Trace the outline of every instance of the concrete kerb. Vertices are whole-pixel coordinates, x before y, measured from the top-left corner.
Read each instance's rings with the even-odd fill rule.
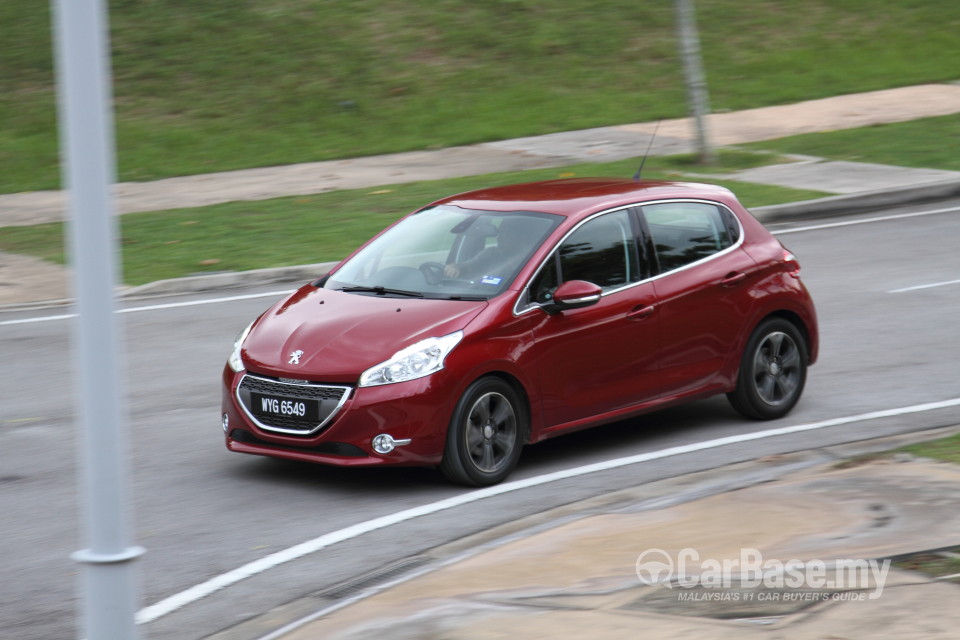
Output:
[[[751,210],[763,223],[782,222],[819,217],[830,217],[865,212],[884,207],[912,205],[938,201],[960,196],[960,179],[947,180],[891,189],[882,189],[846,195],[831,196],[817,199],[755,208]]]
[[[226,272],[157,281],[123,290],[119,295],[125,299],[132,299],[179,294],[198,293],[214,290],[225,290],[257,285],[292,283],[313,280],[327,273],[338,262],[325,262],[312,264],[234,272]]]
[[[391,571],[379,570],[352,578],[343,583],[327,587],[209,636],[206,640],[240,640],[250,638],[280,638],[343,606],[362,605],[362,601],[396,585],[528,536],[594,515],[622,511],[654,511],[770,482],[800,471],[817,468],[829,469],[839,462],[892,450],[907,445],[948,437],[960,432],[960,425],[951,425],[916,432],[870,439],[770,456],[650,482],[560,506],[457,539],[397,562]],[[345,592],[351,593],[350,597],[338,597]]]
[[[826,218],[874,210],[883,207],[928,203],[960,196],[960,180],[949,180],[911,186],[862,192],[854,194],[833,196],[812,200],[753,208],[752,212],[764,223],[797,221],[814,218]],[[127,300],[221,291],[271,284],[292,284],[310,281],[328,272],[337,262],[311,264],[233,272],[225,272],[163,280],[118,290],[118,298]],[[4,305],[0,305],[0,312],[70,305],[70,299]]]
[[[833,196],[812,200],[753,208],[752,212],[762,223],[783,222],[821,217],[831,217],[873,210],[883,207],[925,203],[960,196],[960,179],[939,182],[901,188],[878,190],[848,195]],[[147,297],[201,292],[277,283],[300,282],[318,278],[338,263],[330,262],[307,265],[214,274],[159,281],[125,290],[121,294],[123,298]]]

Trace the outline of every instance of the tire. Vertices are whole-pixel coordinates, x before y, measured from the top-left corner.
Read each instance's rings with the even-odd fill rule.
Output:
[[[769,420],[780,418],[790,412],[800,398],[806,381],[808,350],[805,338],[795,325],[783,318],[770,318],[759,325],[750,337],[742,356],[735,390],[726,395],[735,410],[745,417],[752,419]]]
[[[495,377],[484,377],[470,385],[458,402],[449,425],[444,454],[439,468],[451,482],[471,486],[486,486],[499,483],[508,476],[518,462],[528,427],[527,409],[517,393],[507,382]]]

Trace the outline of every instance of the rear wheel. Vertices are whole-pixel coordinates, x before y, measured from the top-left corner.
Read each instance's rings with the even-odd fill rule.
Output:
[[[473,486],[484,486],[498,483],[507,477],[516,465],[522,449],[523,437],[528,425],[525,406],[514,389],[504,381],[495,377],[485,377],[474,382],[459,400],[449,426],[445,451],[440,467],[445,476],[453,482]]]
[[[779,418],[789,413],[801,396],[806,381],[807,349],[806,342],[801,333],[793,324],[783,318],[771,318],[760,324],[751,336],[743,353],[739,371],[736,390],[726,395],[734,408],[747,418],[767,420]]]

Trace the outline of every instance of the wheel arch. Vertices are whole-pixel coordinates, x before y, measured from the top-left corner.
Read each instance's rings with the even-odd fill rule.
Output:
[[[748,324],[750,330],[743,333],[731,350],[723,370],[725,383],[728,392],[734,388],[742,362],[742,357],[750,339],[761,325],[768,320],[775,318],[783,319],[793,325],[800,333],[804,341],[806,349],[806,362],[808,366],[814,363],[816,359],[816,344],[811,342],[811,338],[816,336],[816,327],[812,331],[801,313],[784,307],[779,307],[757,316]]]
[[[763,316],[753,328],[741,354],[737,369],[734,387],[727,392],[727,398],[737,412],[748,419],[767,420],[780,418],[790,412],[801,397],[806,380],[806,370],[811,362],[810,347],[811,332],[799,314],[792,313],[788,310],[779,309]],[[794,349],[801,352],[801,357],[792,364],[780,365],[782,343],[794,343]],[[767,348],[767,355],[761,357],[761,349],[775,332],[787,336],[777,341],[774,355],[770,355],[771,346]],[[762,377],[764,381],[762,386],[758,380]],[[776,397],[779,388],[780,398]]]
[[[469,486],[488,486],[500,482],[508,476],[519,460],[522,450],[529,438],[529,399],[522,385],[512,376],[496,369],[492,369],[480,373],[471,379],[457,403],[447,429],[445,446],[439,469],[452,482]],[[470,416],[485,396],[497,394],[511,407],[515,408],[515,420],[508,415],[497,418],[493,417],[496,413],[488,413],[484,427],[470,427]],[[483,451],[478,453],[470,443],[466,430],[483,431],[474,434],[482,439],[479,444]],[[509,435],[507,441],[500,438],[501,429]],[[489,411],[490,407],[486,405],[484,410]],[[478,454],[483,461],[477,461]]]
[[[816,358],[816,346],[812,341],[812,335],[810,329],[800,314],[788,309],[779,309],[769,313],[757,321],[754,326],[753,331],[769,319],[778,318],[785,320],[793,325],[801,334],[803,338],[807,365],[812,365]]]
[[[522,404],[521,408],[525,413],[526,420],[523,422],[522,443],[525,445],[530,443],[531,433],[533,430],[533,412],[530,397],[525,387],[518,378],[506,371],[500,370],[491,370],[478,375],[466,386],[469,387],[474,382],[483,378],[490,377],[498,378],[511,387],[517,394]]]

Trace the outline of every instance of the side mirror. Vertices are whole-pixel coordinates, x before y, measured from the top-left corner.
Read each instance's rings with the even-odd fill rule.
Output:
[[[602,291],[600,286],[586,281],[578,280],[563,282],[554,293],[552,301],[541,306],[544,311],[552,315],[564,311],[582,308],[594,305],[601,299]]]

